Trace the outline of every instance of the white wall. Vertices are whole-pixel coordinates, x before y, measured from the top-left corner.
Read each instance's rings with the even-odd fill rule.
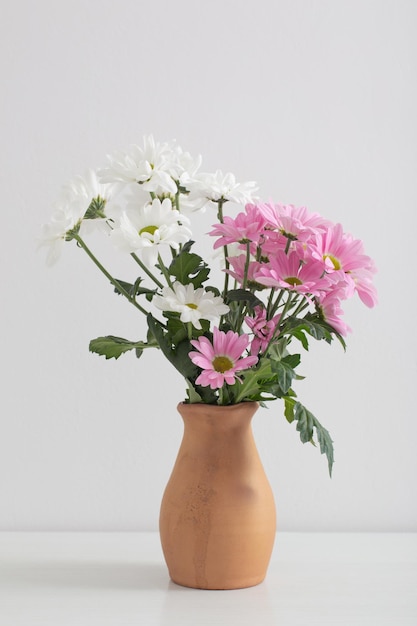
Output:
[[[336,459],[333,480],[328,479],[325,460],[312,446],[303,446],[277,404],[258,413],[254,424],[258,445],[276,496],[281,530],[416,530],[416,337],[415,329],[416,127],[416,3],[411,0],[266,0],[250,1],[132,0],[40,0],[36,2],[4,0],[1,19],[2,129],[1,163],[3,232],[0,259],[2,271],[1,321],[0,530],[148,530],[157,528],[159,502],[179,445],[181,425],[175,406],[184,397],[182,380],[156,351],[138,361],[130,354],[110,362],[88,353],[89,339],[106,333],[141,339],[146,324],[117,297],[81,251],[69,244],[59,265],[49,270],[35,244],[41,222],[47,221],[61,185],[76,174],[104,163],[105,154],[141,141],[142,135],[151,132],[160,140],[176,138],[181,146],[204,157],[204,169],[233,171],[240,180],[257,179],[265,199],[305,205],[337,222],[365,242],[367,253],[377,260],[380,305],[371,312],[357,300],[347,307],[346,320],[354,329],[345,355],[338,346],[316,345],[301,366],[308,378],[296,387],[302,400],[330,430],[335,441]],[[194,231],[205,233],[215,217],[207,213],[194,219]]]

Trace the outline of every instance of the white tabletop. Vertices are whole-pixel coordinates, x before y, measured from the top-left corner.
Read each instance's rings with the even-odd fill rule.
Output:
[[[205,591],[183,588],[169,581],[157,533],[0,533],[0,626],[131,626],[177,625],[186,626],[326,626],[409,626],[417,626],[417,534],[324,534],[284,533],[278,534],[267,578],[261,585],[249,589],[230,591]]]

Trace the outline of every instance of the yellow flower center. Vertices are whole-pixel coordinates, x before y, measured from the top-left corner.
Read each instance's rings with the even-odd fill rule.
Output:
[[[291,277],[285,277],[283,280],[289,284],[293,286],[298,285],[302,285],[302,281],[299,278],[294,276],[289,276]]]
[[[187,304],[185,305],[191,309],[195,310],[199,307],[196,304],[192,303],[186,303]]]
[[[228,357],[224,356],[217,356],[213,359],[212,363],[214,370],[218,372],[223,373],[229,370],[233,367],[233,363]]]
[[[158,226],[154,225],[150,225],[143,228],[139,231],[139,235],[141,235],[144,233],[148,233],[152,235],[153,236],[155,232],[158,228]]]
[[[323,257],[324,260],[329,259],[333,265],[334,269],[336,270],[340,270],[342,266],[341,265],[340,261],[334,256],[330,254],[325,254]]]

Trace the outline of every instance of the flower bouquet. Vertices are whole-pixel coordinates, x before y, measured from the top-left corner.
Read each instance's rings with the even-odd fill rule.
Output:
[[[321,453],[326,454],[331,475],[333,460],[333,448],[330,434],[298,399],[293,387],[294,381],[303,378],[296,372],[301,360],[299,348],[308,350],[310,338],[330,342],[336,337],[345,348],[345,336],[350,329],[342,319],[342,302],[356,293],[365,305],[372,307],[376,301],[376,291],[372,282],[375,269],[373,262],[364,252],[363,243],[344,232],[341,224],[334,224],[305,208],[259,201],[255,196],[257,189],[255,182],[238,183],[232,174],[200,172],[201,158],[194,159],[174,143],[156,143],[150,135],[141,145],[108,157],[108,166],[77,178],[65,187],[51,221],[43,226],[41,244],[49,247],[47,262],[52,264],[58,257],[63,243],[74,241],[90,258],[111,283],[115,291],[147,318],[147,338],[133,341],[114,336],[100,337],[91,341],[90,350],[109,359],[133,350],[138,358],[149,348],[158,348],[184,378],[186,385],[186,402],[226,406],[254,400],[262,405],[279,398],[283,401],[285,418],[291,423],[295,421],[302,443],[318,441]],[[193,248],[190,215],[207,208],[218,218],[208,235],[213,237],[214,249],[220,251],[224,277],[219,285],[210,284],[210,267]],[[115,277],[99,260],[86,243],[92,228],[98,228],[117,247],[127,253],[137,269],[137,278],[132,283]],[[234,216],[224,214],[227,206],[234,206]]]

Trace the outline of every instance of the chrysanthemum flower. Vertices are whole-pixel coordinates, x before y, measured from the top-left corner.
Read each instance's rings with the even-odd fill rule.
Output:
[[[325,321],[337,331],[340,335],[345,336],[351,331],[350,327],[341,319],[341,315],[343,315],[343,311],[340,303],[339,294],[337,292],[330,292],[315,300],[316,307]]]
[[[348,297],[357,291],[359,296],[366,305],[372,307],[376,302],[376,290],[372,283],[372,278],[376,270],[373,262],[370,257],[365,254],[362,241],[354,238],[349,234],[344,233],[341,224],[336,224],[325,231],[315,236],[311,243],[311,253],[313,257],[321,262],[325,271],[329,274],[338,274],[346,284],[346,293]]]
[[[241,255],[228,257],[229,269],[225,271],[241,284],[243,284],[246,264],[246,254],[239,254]],[[248,266],[247,285],[257,285],[258,289],[264,287],[257,283],[256,278],[257,275],[261,266],[261,263],[251,259]]]
[[[202,288],[195,289],[192,284],[184,285],[179,282],[174,282],[172,289],[169,287],[165,287],[162,292],[162,296],[158,295],[154,296],[153,301],[156,307],[163,311],[177,312],[181,314],[180,318],[183,323],[191,322],[196,329],[202,329],[200,319],[209,320],[213,320],[225,314],[229,311],[229,307],[225,304],[222,298]]]
[[[309,213],[306,207],[296,207],[293,205],[285,205],[277,204],[263,203],[257,205],[259,211],[271,227],[279,232],[286,237],[293,240],[306,241],[315,233],[323,232],[331,226],[331,222],[325,219],[317,213]]]
[[[209,386],[213,389],[221,388],[225,382],[230,385],[234,383],[237,372],[251,367],[256,364],[258,360],[258,356],[252,356],[242,357],[243,352],[247,349],[249,341],[248,335],[240,335],[232,331],[224,332],[215,327],[213,328],[213,343],[211,343],[207,337],[202,336],[197,340],[192,340],[191,343],[197,351],[188,353],[192,362],[203,370],[196,380],[196,385]]]
[[[110,163],[109,167],[102,169],[100,173],[103,182],[121,182],[128,183],[134,182],[139,183],[148,191],[158,193],[166,192],[176,194],[177,186],[171,174],[178,175],[174,168],[175,154],[173,142],[156,143],[152,135],[144,136],[143,146],[133,145],[128,153],[120,151],[108,156]]]
[[[306,261],[295,252],[291,252],[287,255],[283,250],[279,250],[275,256],[271,258],[268,263],[262,263],[259,269],[255,276],[255,280],[260,283],[269,287],[285,289],[303,294],[320,295],[323,291],[327,291],[332,282],[327,275],[323,273],[323,268],[320,262],[311,258]]]
[[[214,249],[234,243],[244,243],[249,242],[258,244],[263,236],[263,232],[266,221],[262,215],[257,209],[255,205],[246,205],[245,212],[241,212],[234,218],[227,216],[224,217],[223,223],[213,225],[213,230],[208,234],[212,236],[218,236],[219,238],[214,244]]]
[[[114,242],[119,248],[128,252],[140,252],[144,261],[149,265],[153,265],[157,262],[158,254],[162,249],[170,247],[177,251],[181,244],[187,243],[191,236],[191,232],[185,224],[189,223],[188,219],[172,208],[172,204],[169,199],[165,199],[161,202],[158,198],[138,209],[123,212],[119,223],[112,232],[111,236]]]
[[[218,170],[214,173],[205,173],[197,174],[189,188],[190,192],[189,199],[196,203],[196,208],[204,209],[208,206],[217,206],[218,201],[230,201],[238,203],[246,203],[252,201],[255,192],[258,188],[256,183],[252,181],[241,183],[237,183],[235,177],[232,173],[223,174],[222,170]]]
[[[73,206],[65,205],[56,209],[53,214],[49,223],[43,225],[41,231],[41,235],[38,241],[39,247],[47,247],[48,251],[46,259],[47,264],[51,266],[56,263],[61,254],[64,243],[71,232],[75,229],[79,230],[84,212],[84,210]]]
[[[251,354],[257,355],[261,351],[265,351],[274,335],[278,323],[281,316],[277,315],[267,321],[267,313],[265,308],[257,305],[254,310],[256,316],[252,317],[249,316],[245,317],[245,322],[252,331],[254,335],[251,345]]]

